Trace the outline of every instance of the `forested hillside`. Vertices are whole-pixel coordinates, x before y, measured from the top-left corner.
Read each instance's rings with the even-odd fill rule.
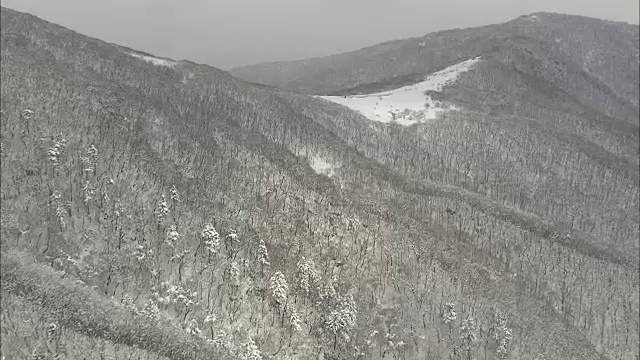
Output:
[[[90,38],[26,14],[2,8],[0,122],[2,277],[2,355],[8,359],[143,359],[601,359],[633,359],[638,357],[638,146],[637,103],[630,102],[634,90],[603,70],[597,82],[592,75],[565,71],[567,82],[553,84],[554,93],[539,90],[550,83],[545,77],[562,78],[540,58],[527,56],[527,46],[497,49],[440,96],[467,109],[445,114],[433,122],[406,127],[371,122],[359,114],[332,102],[241,81],[222,71],[186,61],[173,61]],[[509,78],[487,91],[484,80]],[[593,90],[576,97],[572,86]],[[493,96],[482,98],[475,87]]]
[[[257,83],[272,85],[292,91],[309,94],[320,94],[370,92],[372,88],[398,87],[403,84],[416,81],[426,75],[458,62],[493,52],[498,48],[509,48],[514,41],[522,45],[536,46],[530,52],[534,58],[543,55],[538,51],[543,50],[560,65],[573,64],[608,87],[620,98],[638,105],[639,91],[637,86],[640,32],[637,25],[578,16],[550,13],[535,13],[503,23],[474,28],[448,30],[431,33],[421,37],[386,42],[351,52],[324,57],[285,62],[268,63],[236,68],[230,71],[234,76]]]

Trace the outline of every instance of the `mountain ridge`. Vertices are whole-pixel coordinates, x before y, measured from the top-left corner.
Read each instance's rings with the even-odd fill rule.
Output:
[[[230,70],[231,74],[250,81],[274,85],[293,91],[314,94],[331,93],[347,89],[339,83],[323,85],[324,81],[337,81],[326,77],[333,76],[331,72],[339,72],[351,79],[358,81],[353,73],[360,62],[354,59],[354,65],[349,64],[349,58],[375,59],[380,58],[377,62],[392,61],[394,52],[402,51],[398,56],[402,57],[404,53],[423,53],[432,46],[437,47],[439,52],[463,51],[462,61],[479,55],[491,48],[492,41],[499,44],[505,36],[533,35],[547,33],[551,36],[570,24],[575,27],[596,25],[601,34],[620,28],[618,35],[612,37],[612,41],[622,41],[635,50],[635,61],[637,62],[638,26],[572,15],[562,15],[550,13],[535,13],[528,16],[523,16],[504,23],[474,28],[447,30],[433,33],[420,37],[383,43],[347,53],[339,54],[327,57],[285,62],[271,63],[240,67]],[[426,66],[415,66],[410,63],[402,65],[404,68],[416,70],[403,70],[396,74],[385,71],[381,74],[379,65],[375,68],[378,73],[374,78],[382,80],[389,80],[394,76],[404,76],[416,71],[420,73],[431,73],[461,60],[460,55],[447,55],[448,59],[443,62],[435,54],[425,58],[412,56],[413,61],[428,59],[430,64]],[[463,45],[453,49],[441,48],[440,39],[451,39],[457,41],[463,41]],[[319,71],[320,78],[314,80],[306,71]],[[627,98],[637,102],[637,89]],[[565,54],[575,59],[576,54]],[[546,31],[541,27],[544,21]],[[370,70],[361,68],[365,73]],[[368,78],[364,83],[371,82]],[[268,68],[274,67],[273,71]]]
[[[360,358],[383,358],[383,352],[398,358],[444,357],[466,346],[459,338],[463,315],[476,319],[482,341],[468,348],[477,356],[498,357],[498,342],[487,334],[497,327],[493,313],[504,313],[514,338],[505,345],[513,358],[534,359],[541,355],[571,359],[595,359],[604,354],[631,359],[638,349],[624,340],[637,331],[637,261],[634,257],[634,188],[620,169],[607,169],[563,140],[535,129],[543,124],[499,113],[464,111],[448,113],[429,123],[408,127],[376,123],[337,104],[268,87],[256,87],[216,69],[183,61],[170,67],[126,54],[131,50],[69,33],[2,7],[2,257],[14,257],[13,247],[30,253],[39,264],[32,269],[28,261],[12,261],[22,275],[35,270],[44,284],[51,268],[65,272],[63,276],[84,281],[83,293],[110,298],[135,314],[156,305],[169,333],[175,328],[204,339],[223,356],[246,356],[257,347],[264,358]],[[72,328],[62,335],[75,355],[127,357],[137,351],[97,335],[103,351],[81,341]],[[24,318],[16,308],[25,297],[40,295],[40,287],[25,295],[16,290],[29,276],[3,277],[3,299],[11,317]],[[3,344],[2,354],[42,350],[18,337]],[[283,307],[269,283],[281,281],[278,273],[288,280],[289,307]],[[24,328],[3,319],[3,323],[38,339],[50,339],[43,330]],[[441,318],[450,302],[461,312],[450,327]],[[603,215],[617,204],[625,218],[610,220]],[[189,305],[162,302],[178,293],[194,303]],[[512,157],[527,154],[517,171],[504,171],[520,162]],[[212,252],[215,242],[208,224],[217,229],[219,248]],[[329,172],[313,166],[315,159],[333,169]],[[338,327],[330,328],[334,314],[340,314]],[[62,311],[63,320],[83,318]],[[300,279],[311,268],[308,287]],[[623,141],[605,131],[627,152]],[[536,139],[546,141],[542,150]]]
[[[522,18],[529,18],[536,15],[554,15],[592,19],[603,21],[614,24],[621,24],[625,25],[638,26],[637,24],[615,20],[607,20],[594,17],[564,13],[550,12],[540,11],[522,15],[516,18],[499,23],[496,23],[491,25],[462,27],[447,29],[433,31],[421,36],[417,36],[406,38],[399,38],[376,43],[364,46],[357,49],[344,51],[324,56],[316,56],[305,58],[290,60],[278,60],[233,67],[228,72],[233,72],[237,69],[247,68],[257,66],[271,64],[280,64],[292,62],[296,62],[314,60],[330,57],[336,57],[342,55],[352,54],[361,50],[373,48],[379,45],[386,45],[412,39],[421,39],[429,36],[448,32],[481,28],[491,26],[495,26],[513,21]]]

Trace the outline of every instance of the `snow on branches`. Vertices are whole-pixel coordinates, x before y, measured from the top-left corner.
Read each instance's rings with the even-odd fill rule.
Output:
[[[201,232],[201,236],[205,246],[205,250],[211,254],[215,254],[218,252],[220,244],[220,235],[212,224],[207,224]]]
[[[324,328],[334,334],[334,339],[340,334],[346,341],[350,340],[349,334],[352,329],[356,328],[357,324],[357,309],[355,301],[351,294],[346,294],[342,295],[336,292],[332,285],[328,285],[327,291],[322,291],[321,295],[321,299],[319,303],[321,309],[321,322]]]
[[[259,260],[263,267],[264,266],[270,266],[268,252],[264,240],[260,239],[259,241],[258,250],[258,256]]]
[[[173,248],[176,244],[180,237],[180,234],[178,233],[176,225],[171,225],[169,230],[165,239],[165,243],[169,246]]]
[[[91,146],[86,152],[85,156],[81,156],[81,161],[83,166],[83,170],[84,172],[93,173],[96,171],[98,155],[96,147],[92,144]]]
[[[512,330],[507,325],[506,319],[500,311],[496,310],[494,314],[494,326],[493,339],[498,343],[498,347],[496,351],[496,354],[499,359],[507,359],[509,356],[509,345],[513,337]]]
[[[170,190],[172,202],[177,203],[181,201],[180,198],[178,191],[175,185],[174,184]]]
[[[311,282],[317,286],[319,285],[322,279],[321,278],[314,262],[312,259],[308,259],[303,256],[297,263],[298,275],[298,283],[300,287],[305,293],[308,297],[311,287]]]
[[[269,280],[269,287],[272,296],[275,302],[282,308],[286,303],[289,287],[285,277],[283,273],[279,271],[276,271]]]
[[[155,210],[154,209],[154,213],[158,222],[159,223],[160,223],[164,220],[165,216],[169,213],[169,209],[167,204],[166,199],[164,194],[161,194],[161,199],[158,203]]]
[[[449,302],[445,304],[445,309],[443,315],[443,320],[445,324],[449,324],[453,322],[457,319],[457,314],[455,308],[455,304],[450,302]]]
[[[53,146],[48,149],[47,153],[48,159],[52,167],[57,167],[59,164],[59,162],[62,151],[66,146],[67,141],[65,136],[59,133],[53,141]]]

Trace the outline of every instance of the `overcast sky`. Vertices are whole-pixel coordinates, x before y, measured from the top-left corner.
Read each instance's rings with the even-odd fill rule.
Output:
[[[419,36],[435,31],[461,27],[469,27],[507,21],[516,17],[538,11],[547,11],[583,15],[638,24],[639,0],[313,0],[38,0],[1,0],[2,5],[16,10],[28,12],[81,33],[158,55],[179,59],[187,59],[225,69],[238,66],[268,61],[287,60],[326,55],[352,50],[388,40]]]

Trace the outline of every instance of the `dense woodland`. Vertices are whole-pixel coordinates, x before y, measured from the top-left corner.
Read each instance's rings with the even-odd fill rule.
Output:
[[[268,63],[231,69],[230,73],[242,79],[307,94],[344,94],[361,92],[376,92],[376,87],[385,88],[387,84],[406,85],[402,81],[411,82],[456,63],[491,53],[500,48],[513,48],[513,43],[535,45],[529,50],[528,59],[548,59],[564,70],[585,72],[622,100],[638,106],[639,90],[637,85],[640,30],[637,25],[572,15],[549,13],[536,13],[516,18],[505,23],[472,28],[441,31],[414,38],[386,42],[351,52],[324,57],[285,62]],[[537,74],[527,71],[528,75],[532,76]],[[558,78],[548,79],[555,83]],[[492,82],[485,85],[497,85]],[[517,64],[506,64],[511,67]]]
[[[534,78],[530,69],[544,60],[527,60],[521,50],[498,50],[441,96],[464,104],[470,110],[452,113],[432,122],[408,127],[372,123],[346,108],[318,99],[245,83],[219,70],[187,62],[160,67],[128,55],[131,50],[88,38],[26,14],[2,8],[1,130],[2,356],[10,358],[165,359],[633,359],[638,357],[638,138],[633,105],[597,86],[585,98],[559,103],[541,89],[553,70]],[[571,79],[555,87],[570,95]],[[483,101],[474,87],[491,87]],[[316,161],[331,165],[326,173],[312,166]],[[499,101],[516,105],[506,110]],[[520,101],[509,103],[506,93]]]

